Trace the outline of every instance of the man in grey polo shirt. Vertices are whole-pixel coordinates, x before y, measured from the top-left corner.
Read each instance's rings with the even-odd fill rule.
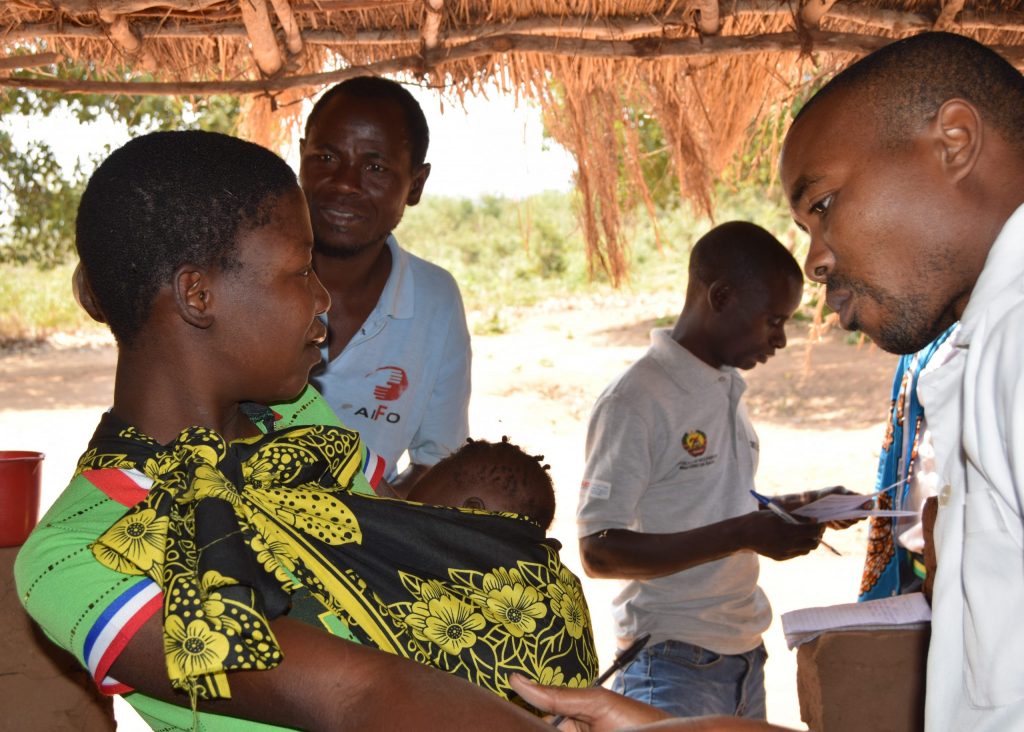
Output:
[[[766,653],[760,637],[772,619],[768,600],[757,585],[759,553],[780,561],[804,554],[818,546],[824,526],[816,524],[787,524],[769,511],[760,511],[751,493],[758,457],[758,441],[741,400],[746,384],[736,369],[752,369],[786,345],[784,325],[800,303],[803,276],[793,256],[768,232],[749,222],[731,222],[712,229],[692,249],[684,310],[673,328],[653,331],[651,349],[606,388],[595,404],[588,429],[586,465],[577,517],[583,563],[589,576],[627,580],[613,605],[619,643],[625,645],[644,632],[652,634],[650,645],[615,681],[615,690],[679,716],[726,714],[765,719],[764,664]]]

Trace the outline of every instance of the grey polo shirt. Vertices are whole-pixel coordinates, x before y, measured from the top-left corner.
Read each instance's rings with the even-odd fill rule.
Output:
[[[589,424],[586,451],[587,456],[577,516],[579,537],[614,528],[654,534],[684,531],[756,510],[756,501],[750,496],[758,455],[758,441],[740,399],[747,385],[734,368],[712,369],[674,341],[666,329],[652,331],[650,350],[607,387],[596,402]],[[652,643],[673,639],[695,644],[719,653],[736,654],[756,648],[772,617],[768,600],[757,584],[759,565],[755,552],[743,551],[672,575],[651,580],[626,581],[612,604],[619,642],[628,642],[639,633],[652,633]]]

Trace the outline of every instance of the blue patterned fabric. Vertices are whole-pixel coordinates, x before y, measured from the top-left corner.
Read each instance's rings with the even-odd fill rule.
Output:
[[[887,429],[880,456],[875,491],[892,487],[878,498],[878,509],[898,508],[906,504],[910,491],[919,438],[919,430],[923,417],[923,409],[917,397],[917,385],[920,375],[941,345],[946,341],[955,328],[956,323],[917,353],[901,356],[893,380],[891,405]],[[895,541],[895,530],[898,517],[873,517],[871,521],[867,552],[858,601],[872,600],[897,595],[913,570],[911,554]]]

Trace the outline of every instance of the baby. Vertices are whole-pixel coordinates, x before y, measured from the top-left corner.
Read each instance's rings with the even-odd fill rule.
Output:
[[[550,466],[541,464],[544,455],[530,456],[504,436],[500,443],[469,439],[463,447],[434,466],[417,482],[408,496],[408,500],[429,504],[484,509],[489,511],[514,513],[528,518],[538,524],[546,531],[553,521],[555,506],[554,487],[548,471]]]

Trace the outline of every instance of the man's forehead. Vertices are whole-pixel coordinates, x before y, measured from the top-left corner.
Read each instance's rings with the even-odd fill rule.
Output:
[[[864,148],[866,141],[864,134],[865,126],[871,124],[870,115],[859,113],[857,102],[844,91],[838,91],[814,103],[794,122],[786,136],[780,158],[780,167],[784,184],[787,188],[804,187],[822,174],[818,168],[842,156],[857,154],[857,150]],[[797,191],[789,190],[791,196]]]
[[[310,125],[309,136],[313,136],[318,132],[328,133],[333,129],[350,119],[356,118],[363,120],[378,118],[382,120],[395,120],[400,124],[392,126],[401,130],[403,137],[406,136],[404,118],[401,107],[396,101],[386,98],[370,98],[339,94],[328,101],[315,117]]]

